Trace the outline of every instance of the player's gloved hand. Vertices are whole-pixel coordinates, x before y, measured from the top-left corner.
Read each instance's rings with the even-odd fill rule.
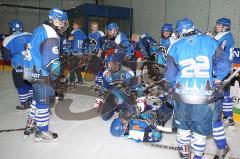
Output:
[[[223,93],[221,89],[222,83],[222,81],[217,79],[215,79],[214,82],[215,87],[214,96],[215,100],[216,100],[223,97]]]
[[[217,79],[215,79],[214,82],[216,88],[219,89],[220,89],[220,88],[222,85],[222,81]]]
[[[59,82],[63,84],[67,84],[68,82],[68,78],[67,77],[63,75],[64,76],[59,77]]]
[[[96,100],[94,104],[94,108],[95,108],[99,111],[103,105],[103,100],[99,98],[96,98]]]
[[[173,104],[173,101],[174,89],[170,88],[169,89],[166,93],[165,98],[166,96],[166,100],[169,104]]]
[[[137,108],[138,108],[140,112],[144,112],[146,108],[147,104],[146,99],[146,97],[139,97],[139,99],[138,97],[136,101],[137,103]]]

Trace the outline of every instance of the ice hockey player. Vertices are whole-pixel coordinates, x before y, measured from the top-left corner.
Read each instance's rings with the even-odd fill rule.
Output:
[[[216,102],[214,111],[213,112],[213,135],[215,143],[218,149],[214,159],[220,159],[225,158],[225,157],[229,150],[230,150],[226,140],[226,137],[224,128],[224,124],[230,126],[234,126],[233,115],[233,104],[232,97],[230,97],[230,85],[229,85],[225,88],[224,93],[224,97],[222,100],[221,98]],[[221,18],[216,21],[215,30],[217,34],[213,37],[217,40],[219,46],[224,52],[224,53],[227,57],[227,59],[226,59],[230,66],[231,66],[231,62],[232,58],[231,52],[234,46],[234,41],[232,33],[230,31],[231,22],[230,19],[226,18]],[[225,123],[222,122],[222,111],[223,113],[223,119]],[[221,81],[220,81],[216,84],[221,85]],[[228,73],[230,74],[230,70]]]
[[[144,58],[148,58],[152,56],[151,53],[151,46],[154,44],[158,44],[158,43],[151,35],[147,33],[142,33],[144,34],[140,35],[140,38],[138,35],[138,38],[134,38],[134,42],[137,43],[138,43],[138,47],[139,47]]]
[[[83,81],[81,73],[81,69],[79,66],[79,62],[83,55],[84,42],[87,38],[87,37],[84,32],[80,29],[80,25],[79,22],[73,22],[73,26],[72,24],[73,30],[69,38],[69,40],[71,44],[72,48],[71,49],[71,55],[69,60],[70,68],[70,85],[72,86],[75,81],[75,72],[76,74],[78,79],[77,84],[82,85],[83,85]]]
[[[109,23],[106,27],[106,32],[107,30],[106,36],[101,38],[101,45],[100,45],[103,52],[105,52],[105,57],[109,56],[108,55],[116,52],[119,51],[126,52],[124,53],[128,56],[125,56],[130,58],[133,54],[134,49],[129,40],[125,34],[120,32],[119,30],[119,26],[116,23],[112,22],[113,23]],[[107,51],[110,50],[109,52]]]
[[[230,70],[230,66],[224,53],[218,46],[217,42],[209,36],[196,34],[194,30],[194,24],[189,18],[185,18],[178,21],[176,25],[176,31],[181,38],[173,44],[169,49],[168,52],[165,77],[168,82],[168,87],[173,89],[168,94],[174,94],[175,101],[174,104],[174,116],[177,129],[177,140],[179,148],[180,158],[187,159],[191,158],[196,159],[202,159],[206,145],[206,137],[212,134],[212,113],[211,106],[214,106],[213,102],[215,101],[214,94],[214,86],[219,83],[226,77]],[[202,115],[198,115],[200,111]],[[215,72],[214,77],[212,72]]]
[[[98,23],[94,21],[95,22],[91,22],[90,27],[91,31],[88,35],[88,39],[91,40],[95,40],[96,44],[96,52],[97,54],[100,50],[101,52],[100,47],[100,39],[104,36],[106,35],[102,32],[103,31],[98,30]],[[99,54],[101,54],[100,52]]]
[[[168,49],[171,44],[173,44],[176,39],[175,39],[173,35],[172,37],[173,32],[173,28],[172,24],[167,23],[163,25],[161,30],[161,34],[160,45],[161,45]]]
[[[49,106],[51,102],[52,97],[54,97],[54,89],[50,83],[55,82],[58,77],[60,73],[60,62],[59,58],[60,46],[60,41],[59,34],[63,33],[67,29],[68,25],[68,19],[67,14],[63,11],[57,8],[54,8],[49,11],[48,20],[43,24],[36,28],[33,32],[33,36],[29,47],[28,58],[29,65],[31,72],[27,75],[32,76],[32,85],[34,90],[33,99],[30,110],[28,115],[28,119],[26,128],[24,132],[25,135],[29,135],[34,132],[36,126],[35,141],[54,141],[58,139],[57,133],[50,132],[48,128],[49,122]]]
[[[141,113],[138,115],[133,116],[125,117],[120,116],[120,117],[114,119],[111,124],[110,129],[111,134],[116,137],[126,136],[130,139],[132,139],[136,141],[137,142],[157,142],[161,140],[162,136],[162,135],[161,131],[157,130],[156,125],[161,125],[162,123],[161,124],[162,121],[158,118],[157,114],[158,113],[151,110],[148,110],[148,111]]]
[[[175,38],[173,34],[173,28],[172,24],[167,23],[163,25],[161,30],[161,34],[160,45],[166,48],[166,49],[170,48],[168,47],[173,44],[176,39]],[[165,60],[163,60],[161,55],[159,55],[158,58],[158,63],[161,64],[165,64]],[[162,52],[161,54],[163,54]]]
[[[13,70],[12,71],[13,80],[18,93],[19,98],[20,102],[20,106],[17,106],[15,110],[20,111],[31,108],[30,107],[30,105],[32,101],[32,96],[33,92],[31,84],[28,81],[24,80],[23,72],[24,70],[24,56],[27,45],[31,40],[32,36],[31,34],[27,32],[23,32],[23,25],[22,21],[16,19],[9,22],[9,27],[11,34],[11,35],[5,38],[3,42],[3,46],[5,51],[10,54],[12,66]]]
[[[232,53],[234,46],[234,39],[232,34],[230,31],[231,23],[230,19],[226,18],[221,18],[216,21],[215,31],[216,29],[217,35],[213,37],[218,41],[219,46],[222,48],[229,58],[229,62],[232,63]],[[223,114],[224,124],[228,126],[234,126],[233,115],[233,104],[232,97],[230,97],[230,86],[229,86],[225,89],[224,93],[223,108]]]
[[[128,111],[133,114],[137,112],[138,109],[140,113],[141,112],[145,111],[146,107],[146,97],[144,97],[144,93],[141,84],[138,83],[138,79],[135,78],[134,72],[127,68],[123,66],[121,66],[122,61],[125,55],[125,53],[119,52],[116,53],[108,56],[106,60],[106,64],[107,68],[103,73],[103,82],[102,89],[104,89],[108,91],[111,91],[114,97],[115,101],[110,101],[112,105],[113,106],[109,106],[110,108],[105,111],[103,107],[102,109],[103,104],[107,104],[108,100],[106,103],[103,103],[103,100],[99,98],[96,99],[95,107],[105,113],[101,113],[102,120],[107,120],[111,118],[114,114],[114,112],[115,112],[122,109]],[[116,86],[118,85],[119,87]],[[136,102],[136,107],[135,105]],[[137,111],[136,109],[137,106]]]

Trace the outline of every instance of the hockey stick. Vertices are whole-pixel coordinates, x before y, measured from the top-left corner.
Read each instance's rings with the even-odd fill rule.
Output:
[[[229,82],[231,82],[232,79],[238,76],[238,75],[240,71],[240,67],[234,71],[228,78],[224,80],[222,85],[220,89],[220,90],[224,90],[223,89]]]
[[[22,131],[26,129],[24,128],[19,128],[15,129],[12,129],[0,130],[0,134],[2,132],[7,132],[18,131]]]
[[[177,146],[173,146],[161,144],[151,143],[143,143],[146,145],[156,148],[168,150],[177,151],[179,150],[179,147]],[[204,155],[213,156],[216,154],[208,153],[204,153]],[[229,156],[229,159],[239,159],[234,157],[233,157]]]

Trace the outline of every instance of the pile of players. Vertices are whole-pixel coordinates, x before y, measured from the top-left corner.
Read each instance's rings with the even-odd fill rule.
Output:
[[[32,34],[23,32],[23,25],[21,21],[15,19],[8,24],[12,35],[4,39],[3,46],[3,52],[11,54],[13,80],[18,92],[21,105],[17,106],[17,110],[24,110],[30,108],[25,134],[29,135],[35,132],[35,141],[57,141],[58,135],[48,130],[49,116],[49,107],[55,94],[53,86],[61,73],[60,67],[61,63],[60,50],[69,56],[70,72],[70,83],[75,83],[75,72],[78,77],[77,82],[83,85],[79,64],[84,54],[91,54],[99,60],[99,69],[96,73],[96,85],[94,89],[98,91],[100,97],[96,99],[95,107],[98,109],[103,120],[109,120],[118,111],[118,118],[114,119],[111,125],[111,133],[115,136],[127,136],[137,141],[160,141],[161,133],[157,126],[163,126],[171,117],[174,110],[173,124],[177,131],[177,139],[181,158],[188,159],[188,158],[201,159],[204,154],[207,136],[213,135],[218,150],[214,158],[219,159],[224,158],[229,150],[222,120],[222,111],[226,125],[233,126],[232,100],[229,89],[224,89],[224,96],[216,92],[226,77],[231,73],[231,53],[234,43],[230,29],[231,21],[225,17],[216,21],[216,35],[202,33],[195,29],[193,22],[187,18],[179,20],[176,25],[177,38],[173,32],[173,26],[167,23],[161,28],[162,36],[159,43],[147,33],[140,35],[133,34],[131,41],[120,30],[116,23],[109,23],[106,27],[106,35],[97,29],[97,23],[91,23],[91,32],[87,37],[80,28],[80,23],[73,22],[73,30],[70,37],[64,40],[60,48],[60,37],[68,26],[68,18],[66,13],[59,9],[55,8],[50,10],[47,21],[34,30]],[[156,97],[161,101],[152,106],[147,103],[147,97],[152,87],[157,87]],[[153,64],[163,65],[165,71],[155,75]],[[155,84],[148,86],[142,79],[145,73]],[[150,64],[145,71],[142,66],[150,60]],[[161,74],[165,74],[163,78],[158,78]]]

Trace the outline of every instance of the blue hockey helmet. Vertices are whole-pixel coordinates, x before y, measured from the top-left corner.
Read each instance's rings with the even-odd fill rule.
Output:
[[[58,8],[53,8],[49,11],[48,18],[53,20],[57,19],[63,21],[67,21],[68,19],[66,12],[65,12],[62,10]]]
[[[174,25],[167,23],[163,25],[161,31],[164,32],[169,32],[173,33],[173,26]]]
[[[224,17],[219,19],[216,21],[216,24],[222,24],[223,26],[230,27],[231,25],[231,20],[227,18]]]
[[[119,137],[123,135],[124,135],[125,131],[124,129],[124,125],[120,118],[117,118],[113,120],[110,127],[110,131],[113,136]]]
[[[188,33],[192,31],[194,31],[194,25],[190,18],[187,18],[186,16],[186,18],[178,20],[176,24],[176,32],[181,36]]]
[[[106,63],[111,62],[117,62],[121,63],[125,55],[124,52],[120,51],[117,52],[108,56],[105,61]]]
[[[120,52],[115,53],[108,56],[105,61],[107,65],[107,68],[111,71],[115,72],[119,70],[121,66],[121,64],[125,56],[125,55],[124,53],[120,51]]]
[[[109,31],[110,31],[114,29],[119,30],[119,27],[116,23],[112,22],[113,23],[109,23],[106,28],[108,32]]]
[[[61,33],[63,33],[67,28],[69,24],[68,23],[68,17],[66,12],[62,10],[57,8],[54,8],[50,10],[48,16],[49,21],[57,30],[58,31]],[[57,27],[55,22],[54,24],[54,21],[57,21],[58,22],[57,26],[58,25]]]
[[[22,31],[23,29],[23,25],[22,21],[21,21],[17,19],[13,19],[15,20],[11,20],[9,23],[9,28],[11,32]]]

